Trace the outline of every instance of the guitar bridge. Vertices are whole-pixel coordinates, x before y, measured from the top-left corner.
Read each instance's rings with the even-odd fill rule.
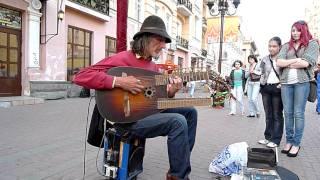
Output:
[[[128,92],[124,92],[124,113],[125,117],[131,116],[130,115],[130,101]],[[124,72],[122,72],[122,77],[127,77],[127,74]]]

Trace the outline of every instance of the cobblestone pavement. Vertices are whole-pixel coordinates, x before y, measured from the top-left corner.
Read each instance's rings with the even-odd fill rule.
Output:
[[[47,101],[42,104],[18,106],[7,108],[0,108],[0,180],[6,180],[19,179],[28,180],[47,179],[51,180],[60,179],[69,180],[82,179],[83,175],[83,169],[84,139],[86,128],[86,120],[89,102],[89,98],[76,98],[68,99]],[[259,118],[249,118],[240,115],[232,116],[227,115],[229,111],[228,107],[219,110],[208,107],[198,107],[199,116],[196,143],[192,155],[192,172],[190,176],[191,180],[197,180],[216,179],[216,176],[208,172],[208,166],[212,158],[224,148],[224,146],[237,142],[246,141],[251,147],[262,147],[255,142],[264,137],[263,133],[265,125],[264,118],[264,114]],[[306,114],[306,123],[304,136],[302,142],[302,148],[297,158],[289,158],[280,153],[279,164],[297,173],[302,180],[315,180],[320,178],[320,156],[318,155],[320,151],[320,116],[314,112],[315,104],[308,103]],[[138,176],[138,180],[163,180],[168,169],[168,163],[166,137],[160,137],[147,140],[146,150],[146,154],[144,158],[144,172]],[[86,174],[85,179],[91,180],[106,179],[99,175],[96,169],[96,162],[97,156],[100,161],[102,150],[98,156],[98,149],[88,145],[87,147],[86,168]],[[207,96],[209,95],[199,93],[195,96]],[[90,117],[93,105],[91,102],[90,109]],[[177,96],[184,97],[183,93]],[[283,145],[284,141],[280,144]]]

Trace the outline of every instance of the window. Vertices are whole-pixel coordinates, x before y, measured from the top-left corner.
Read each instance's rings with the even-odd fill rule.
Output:
[[[106,36],[105,43],[105,57],[108,57],[116,53],[116,39],[111,37]]]
[[[135,0],[135,18],[138,20],[142,20],[142,12],[141,14],[142,10],[142,4],[141,0]]]
[[[168,34],[171,34],[171,27],[172,29],[171,24],[172,24],[171,21],[171,16],[168,12],[166,15],[166,27]]]
[[[159,8],[160,10],[159,6],[155,6],[155,14],[158,14],[159,12]]]
[[[197,60],[196,58],[192,57],[191,60],[191,69],[194,73],[195,71]]]
[[[177,36],[182,36],[182,23],[178,18],[177,23]]]
[[[182,57],[178,57],[178,68],[181,69],[183,68],[183,58]]]
[[[116,0],[109,0],[109,8],[114,9],[116,10],[117,8]]]
[[[195,17],[195,25],[194,34],[195,32],[194,37],[199,40],[200,40],[202,35],[201,30],[202,32],[202,28],[200,19],[197,17]]]
[[[173,63],[174,59],[174,53],[173,55],[174,52],[170,50],[169,50],[167,54],[167,61],[169,61]]]
[[[68,34],[67,55],[67,80],[70,81],[72,80],[74,74],[78,72],[81,68],[88,67],[91,63],[91,39],[92,33],[88,31],[78,28],[69,26],[68,29]]]

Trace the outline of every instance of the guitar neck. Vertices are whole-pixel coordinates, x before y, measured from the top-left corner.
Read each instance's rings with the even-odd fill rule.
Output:
[[[208,106],[213,103],[212,102],[211,98],[181,98],[177,99],[159,99],[157,102],[157,108],[160,109],[174,108],[179,107],[197,106]]]
[[[170,77],[179,76],[182,80],[183,81],[187,81],[187,82],[191,81],[208,80],[209,78],[208,72],[190,72],[188,73],[177,74],[163,75],[155,75],[155,81],[156,85],[165,85],[169,83],[169,79]]]

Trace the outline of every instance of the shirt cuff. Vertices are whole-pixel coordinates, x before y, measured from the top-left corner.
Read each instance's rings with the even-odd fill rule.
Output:
[[[114,77],[113,80],[112,84],[112,88],[114,88],[116,79],[116,77]]]

